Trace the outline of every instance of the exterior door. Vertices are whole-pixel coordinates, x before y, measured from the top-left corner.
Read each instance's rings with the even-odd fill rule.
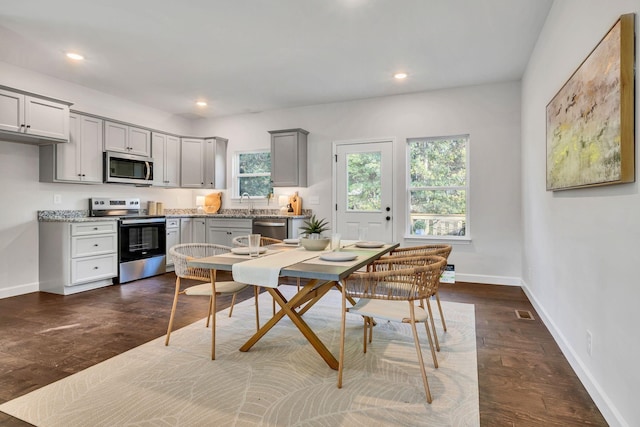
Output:
[[[335,203],[334,232],[339,233],[342,240],[363,240],[393,242],[393,140],[376,140],[374,141],[340,142],[334,143],[334,197]]]

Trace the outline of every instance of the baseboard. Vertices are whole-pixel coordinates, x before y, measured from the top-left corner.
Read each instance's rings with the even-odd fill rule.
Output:
[[[553,320],[532,293],[525,282],[522,281],[521,287],[545,325],[552,335],[569,363],[584,386],[605,419],[612,426],[621,426],[628,427],[629,425],[620,413],[578,355],[555,324]]]
[[[5,298],[21,295],[25,294],[39,291],[39,283],[35,282],[36,283],[27,284],[6,288],[0,288],[0,299]]]
[[[520,277],[498,276],[480,275],[457,273],[455,274],[456,281],[473,283],[505,285],[512,286],[522,286],[522,280]]]

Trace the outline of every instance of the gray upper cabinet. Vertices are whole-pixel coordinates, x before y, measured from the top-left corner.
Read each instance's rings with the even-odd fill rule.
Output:
[[[203,148],[204,140],[196,138],[181,138],[181,182],[180,186],[184,188],[204,188],[204,181]]]
[[[98,118],[75,113],[70,113],[70,132],[69,143],[63,144],[53,144],[40,146],[40,182],[64,182],[98,184],[103,182],[103,157],[102,153],[103,141],[103,120]]]
[[[205,174],[204,188],[221,189],[226,189],[226,153],[228,140],[220,137],[214,137],[212,138],[206,138],[204,145],[204,176]]]
[[[104,147],[105,151],[113,151],[144,156],[151,157],[151,131],[117,122],[105,121],[105,126]]]
[[[35,143],[69,142],[69,109],[70,103],[23,92],[0,86],[0,130],[2,137],[14,142]]]
[[[226,149],[228,140],[223,138],[215,137],[205,139],[193,138],[182,138],[181,143],[181,187],[186,188],[211,188],[224,189],[226,186]]]
[[[153,132],[152,135],[152,156],[154,160],[153,181],[153,186],[168,187],[180,187],[180,138],[175,136]]]
[[[274,187],[307,187],[307,136],[309,132],[303,129],[299,129],[276,130],[268,132],[271,134],[271,180]]]

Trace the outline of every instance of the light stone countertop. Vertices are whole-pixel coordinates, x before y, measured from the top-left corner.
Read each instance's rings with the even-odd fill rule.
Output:
[[[257,209],[252,213],[239,209],[224,209],[215,214],[210,214],[198,213],[196,209],[165,209],[164,214],[167,218],[239,218],[244,219],[265,218],[282,218],[305,219],[311,216],[311,210],[303,210],[303,215],[284,215],[277,210]],[[81,222],[112,221],[118,219],[117,217],[89,217],[89,210],[45,210],[37,212],[39,222]],[[140,214],[147,215],[144,209]]]

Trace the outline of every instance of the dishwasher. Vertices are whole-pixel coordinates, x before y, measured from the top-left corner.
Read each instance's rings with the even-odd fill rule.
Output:
[[[254,218],[252,224],[252,232],[255,234],[259,234],[264,237],[268,237],[276,239],[283,240],[288,237],[287,222],[287,218]]]

